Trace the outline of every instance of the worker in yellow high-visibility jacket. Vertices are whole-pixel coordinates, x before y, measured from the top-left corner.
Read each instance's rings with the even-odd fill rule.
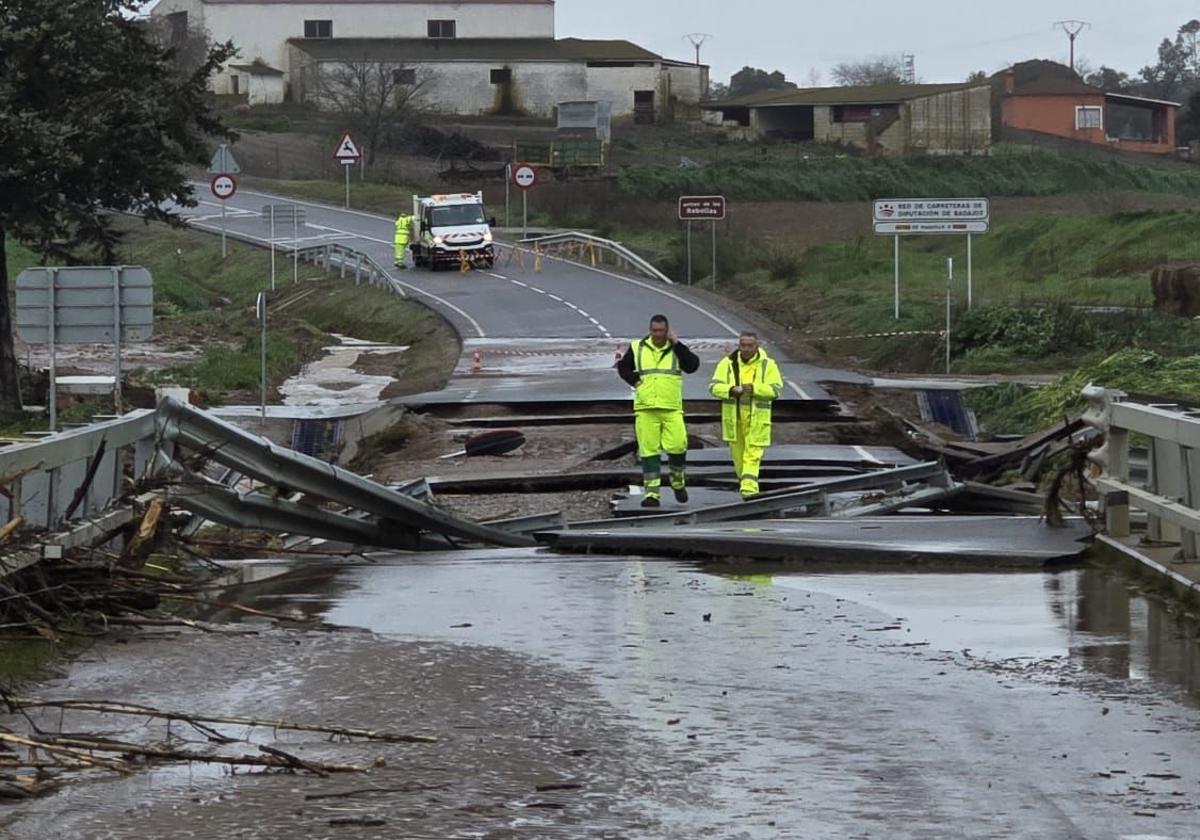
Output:
[[[686,486],[686,458],[688,439],[683,410],[683,375],[693,373],[699,368],[699,359],[670,329],[666,315],[656,315],[651,318],[648,336],[633,342],[616,366],[622,379],[635,389],[634,402],[635,428],[644,481],[643,507],[661,507],[661,455],[664,451],[668,457],[670,482],[677,503],[688,502]]]
[[[407,268],[407,255],[409,243],[411,239],[412,216],[402,212],[397,218],[395,224],[394,244],[395,250],[395,258],[394,262],[396,267]]]
[[[722,402],[722,438],[730,444],[734,469],[739,482],[739,491],[744,499],[759,493],[759,472],[765,450],[771,442],[772,404],[781,394],[783,385],[778,366],[759,345],[757,335],[745,330],[739,337],[738,349],[718,362],[710,384],[710,393]]]

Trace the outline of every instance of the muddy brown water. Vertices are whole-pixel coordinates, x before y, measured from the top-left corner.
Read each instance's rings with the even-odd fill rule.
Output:
[[[120,696],[174,707],[311,718],[435,733],[443,739],[435,747],[384,747],[279,735],[283,747],[333,761],[386,761],[363,778],[258,777],[179,767],[73,787],[46,800],[11,807],[6,827],[14,837],[589,837],[854,838],[1195,838],[1200,806],[1200,648],[1186,629],[1111,573],[1087,567],[1058,573],[715,576],[684,564],[621,558],[568,558],[531,551],[508,550],[377,558],[367,565],[311,565],[241,588],[241,602],[362,629],[335,633],[262,632],[259,636],[148,638],[105,648],[41,691],[58,696]],[[377,818],[383,827],[332,825],[344,816]],[[366,787],[379,791],[343,799],[320,799],[327,792]],[[248,576],[272,572],[271,564],[245,564]]]

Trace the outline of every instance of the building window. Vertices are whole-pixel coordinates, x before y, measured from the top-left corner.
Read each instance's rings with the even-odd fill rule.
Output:
[[[186,40],[188,32],[188,13],[185,11],[168,13],[166,17],[170,33],[171,45],[178,45]]]
[[[456,38],[456,20],[428,20],[428,38],[434,38],[451,39]]]
[[[495,68],[490,71],[490,80],[491,84],[507,84],[511,82],[512,78],[512,72],[510,68]]]
[[[400,68],[393,71],[393,80],[396,85],[412,85],[416,83],[416,72],[415,68]]]
[[[1076,115],[1075,124],[1077,130],[1094,129],[1100,129],[1103,127],[1102,108],[1098,106],[1077,106],[1075,110]]]
[[[332,38],[332,20],[305,20],[304,25],[304,38]]]

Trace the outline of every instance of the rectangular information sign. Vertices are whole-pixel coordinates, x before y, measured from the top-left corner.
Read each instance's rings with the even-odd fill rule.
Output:
[[[875,234],[929,234],[933,233],[954,234],[983,233],[988,231],[990,224],[990,201],[985,198],[947,198],[943,199],[880,199],[873,202],[873,223]]]
[[[693,221],[697,220],[718,221],[725,219],[726,204],[724,196],[684,196],[679,198],[679,219]]]

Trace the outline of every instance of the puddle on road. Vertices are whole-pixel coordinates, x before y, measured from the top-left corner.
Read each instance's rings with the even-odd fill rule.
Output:
[[[1197,629],[1175,619],[1158,602],[1130,590],[1123,576],[1103,569],[1085,567],[1054,573],[939,574],[935,573],[811,575],[776,575],[775,586],[829,595],[876,609],[891,618],[903,620],[904,642],[928,642],[934,650],[969,651],[972,656],[989,660],[1065,658],[1084,670],[1115,679],[1163,685],[1177,690],[1189,704],[1200,706],[1200,636]]]
[[[928,650],[968,652],[973,659],[991,661],[1059,659],[1082,672],[1162,689],[1190,705],[1200,706],[1200,628],[1176,620],[1156,601],[1131,590],[1122,576],[1106,569],[1084,567],[1061,572],[805,574],[752,575],[745,578],[711,576],[685,565],[619,560],[588,563],[590,583],[613,583],[612,606],[622,613],[619,578],[671,569],[673,574],[696,574],[702,579],[733,581],[751,591],[765,587],[778,592],[818,594],[856,604],[878,613],[883,627],[898,624],[899,630],[878,632],[879,641],[898,644],[928,643]],[[607,618],[595,602],[593,589],[567,583],[582,563],[531,552],[460,552],[369,568],[297,572],[274,580],[255,603],[271,608],[292,607],[333,622],[361,626],[382,634],[495,644],[571,657],[563,648],[574,633],[559,632],[548,642],[523,619],[547,611],[546,600],[554,597],[567,614],[563,630]],[[510,568],[508,575],[474,575],[461,567],[478,563],[481,569]],[[483,623],[477,617],[481,595],[497,598]],[[531,563],[542,570],[535,573],[517,571]],[[546,571],[546,564],[562,567],[556,575]],[[546,577],[563,582],[547,588]]]
[[[299,374],[286,380],[279,388],[285,405],[298,406],[339,406],[372,404],[378,402],[383,391],[396,380],[390,376],[365,374],[354,369],[360,358],[366,355],[390,355],[405,352],[409,347],[378,344],[335,334],[340,344],[323,348],[325,356],[303,367]]]

